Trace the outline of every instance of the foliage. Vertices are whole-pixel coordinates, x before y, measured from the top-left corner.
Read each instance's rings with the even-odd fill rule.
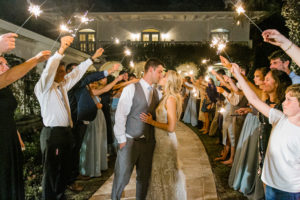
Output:
[[[25,190],[26,200],[31,200],[40,199],[41,195],[41,186],[43,170],[42,163],[42,158],[40,149],[40,145],[39,138],[42,125],[41,120],[26,126],[18,127],[18,128],[21,133],[26,149],[23,153],[24,155],[23,176],[25,180]]]
[[[161,42],[155,43],[135,42],[128,42],[125,46],[131,49],[135,57],[126,57],[123,59],[123,52],[120,52],[125,48],[116,47],[112,47],[105,53],[109,56],[106,57],[107,60],[115,60],[113,61],[123,60],[122,65],[129,68],[129,63],[132,58],[134,62],[139,62],[144,61],[151,57],[157,57],[165,63],[167,69],[175,69],[179,66],[186,63],[194,63],[198,66],[198,70],[200,74],[204,74],[206,70],[206,66],[201,63],[203,58],[210,59],[211,63],[220,62],[219,58],[216,52],[216,49],[211,48],[208,43],[202,43],[198,42],[192,43]],[[234,44],[229,43],[226,48],[226,52],[230,57],[232,61],[248,66],[252,58],[252,52],[250,48],[246,45]]]
[[[33,92],[34,88],[35,85],[38,80],[40,75],[36,72],[36,69],[33,69],[25,76],[11,85],[11,88],[18,103],[18,106],[15,113],[16,119],[19,119],[25,116],[30,116],[34,115],[36,116],[40,114],[40,109],[39,104]],[[19,57],[14,55],[15,54],[8,54],[4,56],[11,67],[17,66],[25,61],[25,59]]]
[[[291,41],[292,41],[299,46],[300,44],[300,2],[297,0],[285,0],[282,9],[282,15],[286,20],[286,25],[289,29],[290,30],[289,35]],[[297,72],[295,73],[300,74],[300,68],[293,63],[292,68]]]

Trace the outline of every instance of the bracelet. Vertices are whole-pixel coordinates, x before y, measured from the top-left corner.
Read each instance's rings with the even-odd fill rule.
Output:
[[[293,42],[290,42],[292,43],[288,46],[290,47],[286,47],[288,48],[284,50],[285,52],[289,50],[293,45]]]

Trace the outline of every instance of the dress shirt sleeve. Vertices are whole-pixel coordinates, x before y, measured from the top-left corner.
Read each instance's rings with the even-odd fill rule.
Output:
[[[80,80],[85,73],[86,71],[93,63],[91,60],[92,59],[87,59],[86,61],[82,62],[74,69],[70,73],[65,76],[65,89],[68,91]]]
[[[126,126],[127,116],[129,113],[131,109],[132,104],[132,100],[135,92],[135,85],[133,84],[131,84],[124,88],[120,97],[115,116],[114,134],[118,142],[118,143],[122,143],[126,142]]]
[[[63,57],[64,56],[56,52],[54,55],[49,58],[45,68],[42,73],[40,78],[36,85],[34,90],[36,95],[39,96],[46,91],[47,91],[51,88],[52,84],[53,84],[57,69],[61,60]]]

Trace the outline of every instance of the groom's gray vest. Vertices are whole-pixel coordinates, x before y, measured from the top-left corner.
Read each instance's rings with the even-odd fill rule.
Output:
[[[159,99],[157,91],[154,87],[153,90],[152,100],[150,106],[149,106],[147,101],[142,87],[140,83],[138,82],[136,83],[135,84],[135,91],[130,112],[127,117],[126,126],[126,133],[134,138],[139,138],[144,135],[147,141],[153,141],[155,140],[154,135],[154,127],[141,121],[140,116],[141,113],[151,113],[151,114],[154,120],[155,118],[155,110],[159,102]]]

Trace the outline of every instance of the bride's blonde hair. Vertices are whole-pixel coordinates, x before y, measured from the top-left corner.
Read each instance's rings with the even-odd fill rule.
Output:
[[[176,101],[176,116],[179,121],[182,110],[182,98],[180,94],[182,85],[182,79],[181,77],[176,71],[172,70],[168,70],[167,75],[167,79],[164,88],[164,94],[162,102],[161,102],[164,106],[169,96],[171,96],[175,97]]]

